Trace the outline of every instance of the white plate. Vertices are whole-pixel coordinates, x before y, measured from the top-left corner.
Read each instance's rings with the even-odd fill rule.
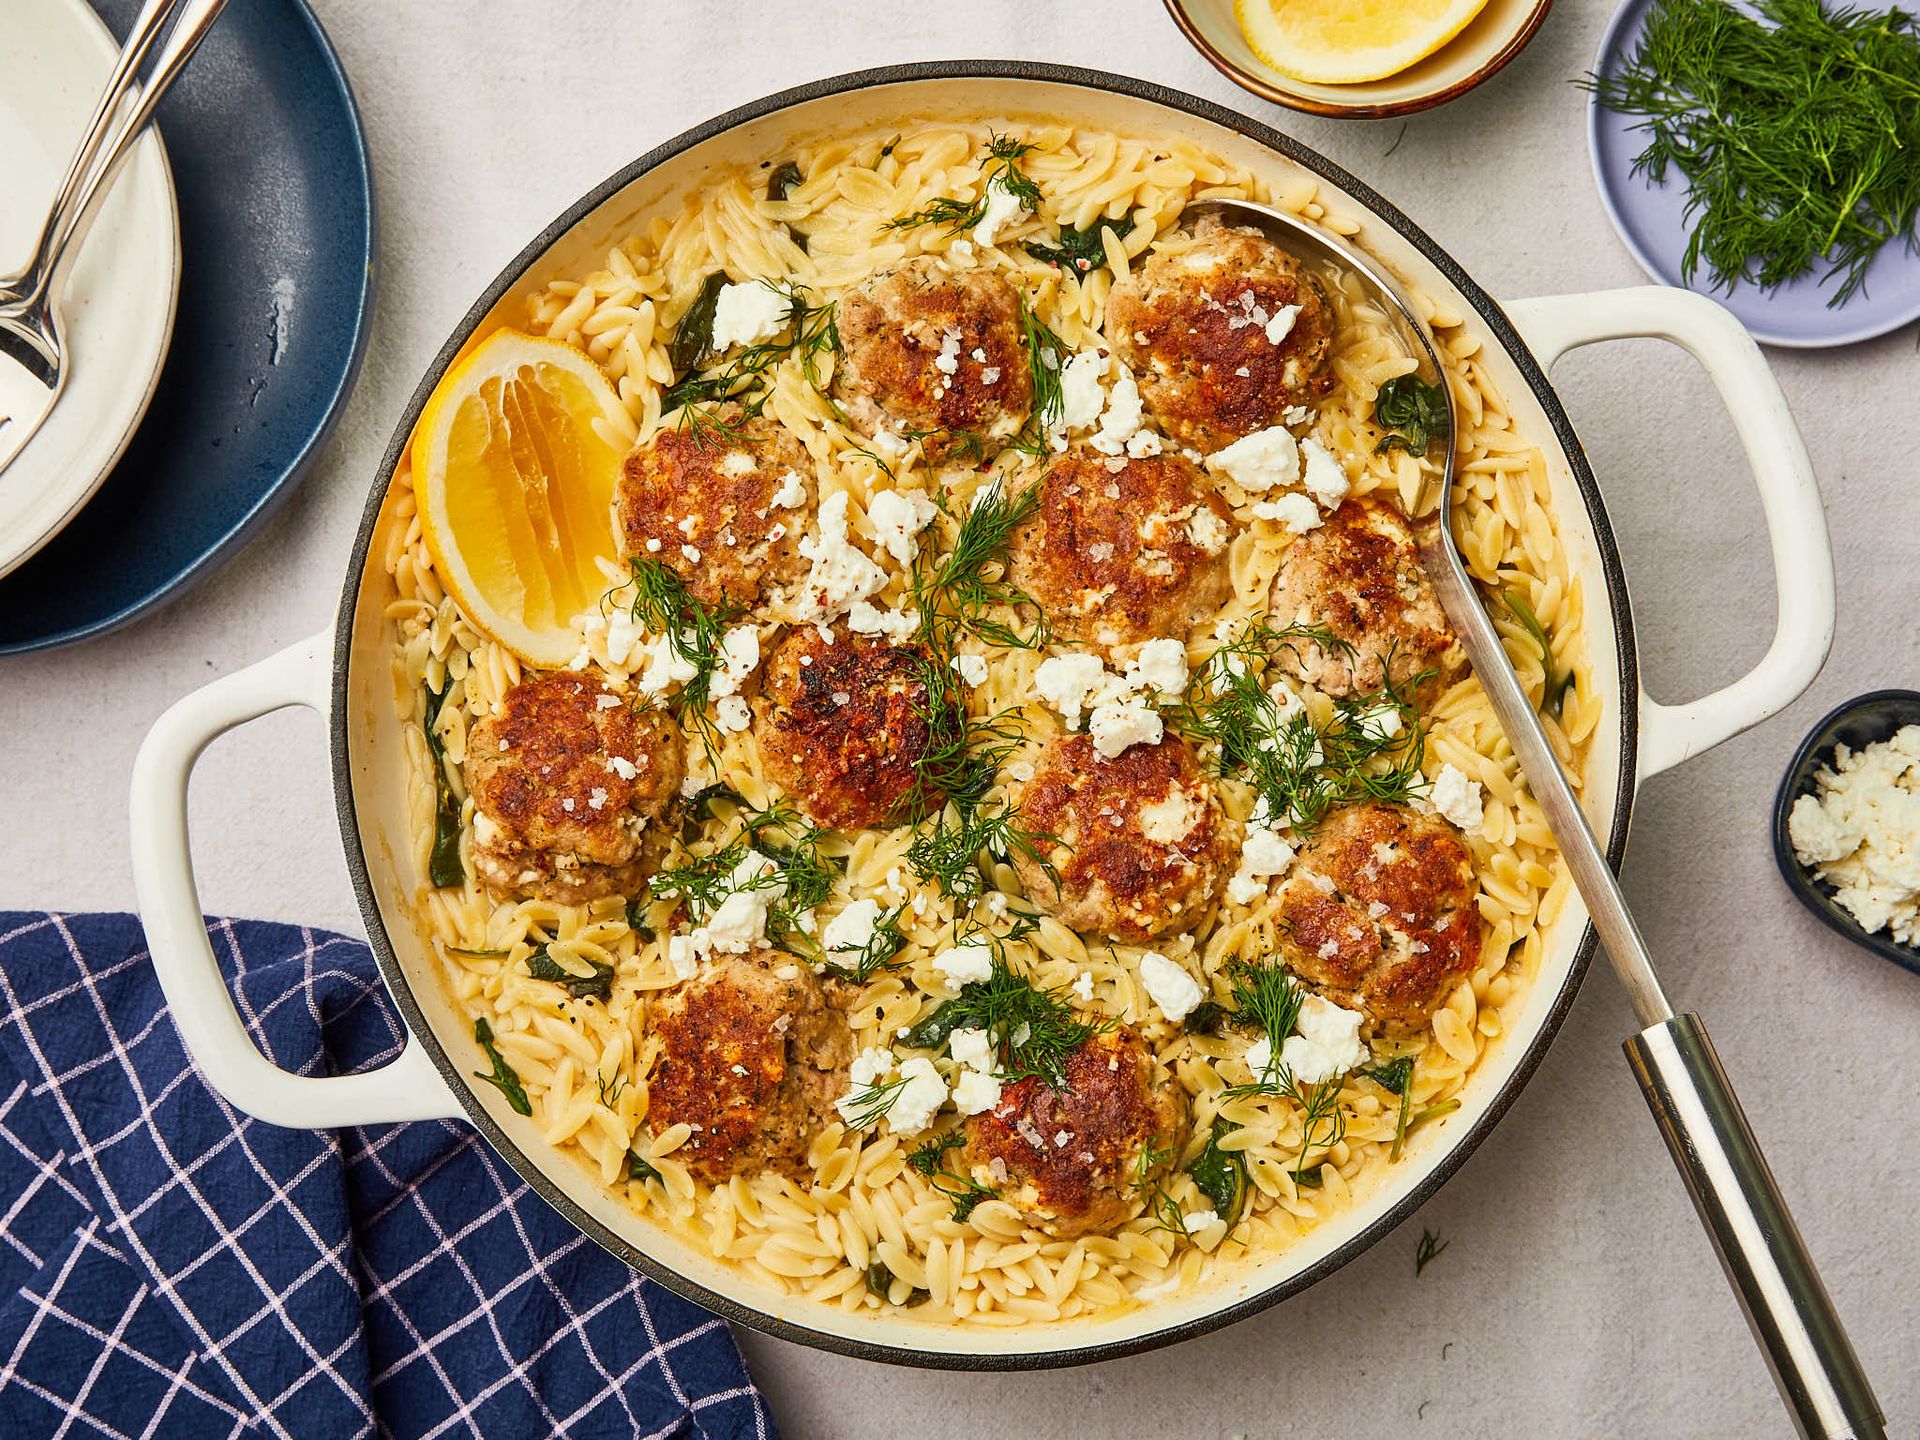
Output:
[[[127,160],[72,270],[65,301],[70,377],[58,406],[0,479],[0,575],[7,573],[51,539],[97,490],[130,441],[157,384],[173,323],[180,271],[179,227],[171,176],[158,134],[150,130]],[[120,48],[85,0],[6,0],[0,7],[0,196],[0,274],[16,271],[27,259],[57,186]]]

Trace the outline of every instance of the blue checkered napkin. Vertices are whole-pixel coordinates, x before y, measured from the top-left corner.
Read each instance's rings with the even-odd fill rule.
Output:
[[[169,1020],[134,917],[0,913],[0,1437],[394,1436],[772,1437],[776,1429],[722,1322],[633,1274],[554,1213],[463,1124],[432,1122],[325,1133],[281,1129],[241,1117],[197,1077]],[[281,1066],[312,1075],[356,1069],[396,1055],[402,1035],[382,1002],[370,951],[347,937],[271,924],[218,921],[210,929],[252,1032]]]

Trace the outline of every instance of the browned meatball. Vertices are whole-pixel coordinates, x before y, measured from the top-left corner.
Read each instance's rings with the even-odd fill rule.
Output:
[[[850,635],[828,641],[811,625],[792,631],[766,662],[753,724],[767,777],[796,797],[802,809],[818,824],[841,829],[881,826],[899,821],[915,783],[917,764],[928,754],[931,736],[927,654],[923,648]],[[944,803],[944,796],[923,786],[920,798],[931,809]]]
[[[1190,929],[1202,918],[1222,886],[1221,876],[1237,854],[1237,840],[1193,749],[1184,739],[1170,734],[1157,744],[1134,744],[1113,758],[1101,758],[1087,734],[1062,734],[1047,742],[1035,761],[1033,778],[1019,787],[1015,798],[1025,825],[1041,836],[1034,855],[1016,848],[1012,859],[1029,897],[1068,927],[1133,943]]]
[[[628,456],[615,496],[622,558],[653,557],[674,571],[700,603],[754,606],[807,574],[809,567],[797,548],[815,509],[814,464],[799,441],[768,415],[746,418],[729,405],[715,412],[722,429],[696,432],[686,427],[665,427]]]
[[[683,763],[678,735],[662,713],[635,707],[629,699],[609,690],[595,672],[532,672],[506,693],[501,711],[476,723],[468,737],[465,776],[476,807],[473,853],[476,874],[488,889],[501,898],[529,896],[576,903],[608,895],[633,893],[647,876],[659,849],[649,825],[661,817],[679,785]]]
[[[1314,405],[1331,388],[1332,309],[1318,281],[1286,252],[1254,231],[1227,228],[1210,216],[1195,226],[1196,244],[1176,253],[1158,253],[1112,289],[1106,311],[1105,334],[1118,356],[1136,372],[1144,406],[1174,440],[1210,453],[1252,433],[1286,422],[1291,409]]]
[[[1015,291],[992,270],[954,272],[934,257],[920,257],[869,279],[840,297],[837,319],[843,351],[832,389],[854,423],[871,437],[884,429],[898,439],[920,435],[929,462],[953,458],[987,459],[1020,430],[1028,417],[1033,393]]]
[[[1329,816],[1300,852],[1280,893],[1281,946],[1291,969],[1332,999],[1397,1030],[1420,1030],[1458,982],[1478,965],[1481,941],[1472,855],[1456,830],[1442,818],[1380,803],[1345,807]]]
[[[1029,1222],[1052,1235],[1065,1238],[1116,1226],[1142,1204],[1141,1161],[1151,1146],[1155,1159],[1144,1175],[1149,1184],[1163,1173],[1185,1140],[1186,1102],[1140,1036],[1122,1024],[1092,1035],[1065,1059],[1062,1089],[1031,1076],[1006,1087],[997,1106],[967,1119],[960,1160],[976,1183],[993,1188]]]
[[[648,1077],[648,1121],[656,1134],[684,1121],[694,1132],[676,1154],[696,1178],[709,1184],[770,1169],[798,1175],[810,1140],[838,1094],[845,1092],[850,1043],[844,1017],[827,1002],[810,971],[791,957],[765,947],[745,956],[717,958],[695,978],[663,994],[650,1004],[649,1029],[661,1046]]]
[[[1464,659],[1421,564],[1411,532],[1396,508],[1368,496],[1345,500],[1323,524],[1295,541],[1285,554],[1270,593],[1269,606],[1274,624],[1324,627],[1338,643],[1330,650],[1313,641],[1297,642],[1279,650],[1278,662],[1292,674],[1336,697],[1379,690],[1389,677],[1397,688],[1420,680],[1411,699],[1428,700],[1462,671]]]
[[[1054,460],[1041,479],[1037,508],[1011,539],[1010,577],[1039,604],[1056,635],[1108,650],[1157,637],[1185,638],[1198,621],[1214,614],[1232,592],[1227,550],[1231,512],[1210,479],[1186,458],[1172,453],[1137,458],[1111,457],[1077,446]]]

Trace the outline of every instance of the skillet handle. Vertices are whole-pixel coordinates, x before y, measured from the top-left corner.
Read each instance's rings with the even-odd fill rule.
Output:
[[[1678,345],[1699,362],[1725,402],[1760,494],[1772,550],[1778,616],[1774,639],[1762,660],[1741,679],[1689,703],[1665,706],[1641,694],[1641,776],[1662,772],[1766,719],[1801,695],[1821,668],[1832,641],[1835,614],[1834,577],[1825,517],[1811,461],[1779,384],[1755,341],[1728,311],[1704,296],[1672,287],[1644,286],[1604,292],[1532,298],[1507,304],[1507,314],[1545,369],[1572,349],[1603,340],[1650,336]]]
[[[326,714],[329,708],[330,634],[323,632],[183,697],[160,717],[142,744],[134,763],[129,813],[136,893],[153,963],[171,1013],[189,1052],[211,1086],[241,1111],[276,1125],[307,1129],[462,1116],[462,1108],[416,1038],[409,1034],[400,1057],[377,1070],[341,1077],[304,1077],[279,1069],[256,1048],[227,989],[201,915],[188,842],[187,786],[194,765],[208,742],[242,723],[295,704]]]
[[[1639,1033],[1624,1043],[1630,1063],[1801,1436],[1814,1440],[1885,1440],[1884,1416],[1698,1015],[1682,1014]]]

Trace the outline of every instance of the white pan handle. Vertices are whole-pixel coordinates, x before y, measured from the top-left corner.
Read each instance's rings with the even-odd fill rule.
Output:
[[[1834,632],[1835,598],[1832,560],[1824,514],[1810,458],[1777,380],[1753,339],[1728,311],[1704,296],[1671,287],[1645,286],[1602,292],[1541,297],[1508,303],[1506,313],[1545,369],[1572,349],[1606,339],[1654,337],[1680,346],[1701,364],[1726,405],[1759,491],[1772,548],[1778,616],[1774,639],[1762,660],[1741,679],[1690,703],[1666,706],[1641,693],[1641,778],[1662,772],[1768,718],[1802,694],[1824,663]]]
[[[263,1055],[248,1034],[222,976],[201,914],[188,843],[187,788],[193,765],[212,738],[247,721],[291,705],[304,705],[325,716],[329,707],[330,635],[324,632],[184,697],[160,717],[141,746],[134,765],[129,810],[136,892],[154,966],[186,1048],[210,1084],[234,1106],[264,1121],[293,1128],[322,1128],[461,1116],[462,1108],[416,1038],[409,1034],[401,1056],[377,1070],[343,1077],[305,1077],[282,1070]]]

